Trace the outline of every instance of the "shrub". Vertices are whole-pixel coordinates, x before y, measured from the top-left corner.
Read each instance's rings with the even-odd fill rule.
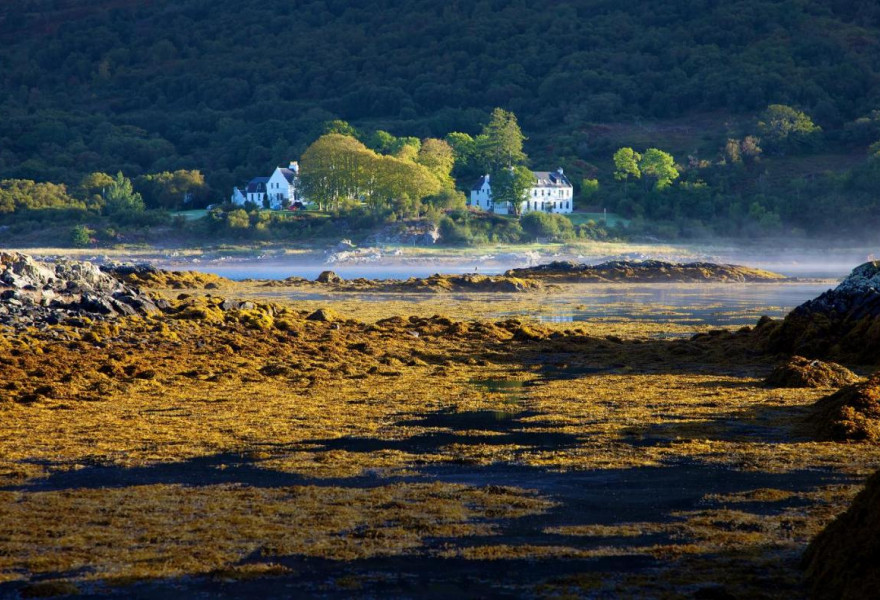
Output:
[[[70,238],[71,245],[74,247],[81,248],[88,247],[91,243],[92,236],[95,232],[84,225],[76,225],[71,229]]]

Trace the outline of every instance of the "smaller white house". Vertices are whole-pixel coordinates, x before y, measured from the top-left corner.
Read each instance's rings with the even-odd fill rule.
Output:
[[[537,171],[533,173],[535,180],[520,208],[520,215],[536,211],[563,214],[567,214],[573,212],[573,187],[561,168],[556,171]],[[497,204],[493,201],[489,175],[483,175],[472,188],[469,205],[499,214],[509,214],[509,203]]]
[[[491,186],[490,185],[490,175],[486,174],[480,178],[471,190],[471,196],[469,204],[486,211],[491,211],[493,206]]]
[[[253,203],[260,207],[266,206],[264,202],[267,198],[266,193],[266,185],[269,179],[268,177],[256,177],[247,184],[245,193],[246,201]]]

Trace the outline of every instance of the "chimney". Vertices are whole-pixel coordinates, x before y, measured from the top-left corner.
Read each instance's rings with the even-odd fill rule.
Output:
[[[289,164],[289,169],[298,174],[299,168],[298,162],[296,161],[291,161]]]
[[[557,170],[558,174],[560,175],[564,175],[563,168],[561,167],[560,166]]]

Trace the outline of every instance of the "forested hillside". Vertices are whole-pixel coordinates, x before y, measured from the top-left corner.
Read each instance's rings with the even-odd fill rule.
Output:
[[[577,179],[611,169],[611,156],[618,146],[638,143],[677,150],[716,152],[728,138],[750,134],[747,123],[770,104],[787,104],[809,113],[837,154],[864,155],[868,145],[880,138],[880,118],[853,133],[855,122],[880,106],[880,6],[873,0],[659,0],[627,3],[616,0],[454,0],[446,3],[423,0],[21,0],[0,4],[0,178],[19,178],[75,184],[87,173],[124,171],[128,175],[199,168],[218,195],[226,196],[230,187],[299,155],[331,119],[345,119],[361,129],[384,129],[398,135],[442,137],[453,130],[476,134],[496,105],[515,112],[528,139],[526,148],[536,166],[573,165]],[[618,124],[683,123],[709,114],[715,129],[680,139],[661,126],[653,138],[641,128],[628,138]]]

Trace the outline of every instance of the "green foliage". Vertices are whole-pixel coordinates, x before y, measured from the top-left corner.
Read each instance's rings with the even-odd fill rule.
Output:
[[[503,169],[523,164],[527,159],[523,149],[524,136],[513,113],[496,107],[492,113],[489,123],[483,128],[482,132],[475,140],[477,159],[479,164],[489,173],[495,173]]]
[[[599,192],[600,186],[598,179],[592,178],[584,178],[581,183],[581,197],[585,200],[590,200]]]
[[[529,191],[535,180],[535,176],[528,168],[521,166],[502,168],[491,174],[492,199],[496,207],[502,206],[506,203],[511,213],[518,216],[521,211],[523,202],[527,199]]]
[[[200,168],[217,195],[273,165],[297,156],[324,131],[357,137],[356,130],[382,129],[397,134],[402,128],[425,139],[454,131],[477,135],[496,105],[515,111],[530,135],[528,150],[538,165],[605,156],[607,149],[580,134],[590,124],[672,118],[701,113],[750,115],[772,103],[803,106],[829,134],[842,123],[859,119],[843,136],[848,144],[866,145],[880,138],[869,115],[878,108],[877,78],[880,73],[880,47],[863,42],[880,37],[880,25],[863,3],[798,0],[738,0],[734,2],[659,0],[649,3],[611,3],[606,0],[561,1],[548,8],[538,3],[464,2],[440,5],[424,0],[349,3],[309,0],[296,3],[218,0],[210,4],[211,19],[200,18],[208,5],[202,0],[170,2],[70,2],[30,0],[1,3],[0,21],[3,91],[0,101],[0,178],[64,182],[73,188],[88,172],[123,172],[130,176]],[[456,165],[456,176],[471,178],[481,171],[465,161]],[[665,140],[619,140],[614,146],[637,144],[665,146]],[[393,151],[368,141],[367,146],[384,155]]]
[[[774,104],[769,106],[762,114],[758,123],[758,129],[767,146],[777,154],[781,155],[790,152],[798,152],[815,148],[821,138],[822,127],[817,126],[806,113],[785,105]]]
[[[641,172],[639,166],[641,155],[628,147],[621,147],[613,154],[614,170],[614,178],[619,181],[623,181],[624,197],[626,197],[628,190],[628,182],[630,178],[637,179],[641,177]]]
[[[76,225],[71,229],[70,236],[70,242],[72,246],[79,248],[84,248],[89,246],[95,231],[83,225]]]
[[[7,213],[12,213],[29,210],[73,208],[84,208],[84,204],[70,196],[67,192],[66,186],[62,184],[44,183],[39,183],[29,180],[1,180],[0,185],[0,214]]]
[[[360,135],[357,129],[344,120],[336,119],[324,124],[323,132],[325,135],[330,134],[338,134],[355,138],[359,138]]]
[[[199,170],[178,170],[173,172],[165,172],[154,174],[148,174],[137,178],[135,183],[144,200],[147,207],[175,210],[184,205],[191,207],[203,205],[207,190],[204,177]]]
[[[437,210],[445,211],[447,210],[460,211],[466,209],[467,198],[465,194],[453,188],[445,187],[436,194],[425,198],[425,203]]]
[[[112,184],[107,187],[105,194],[105,202],[104,209],[107,214],[134,213],[143,212],[145,207],[141,195],[133,190],[132,182],[119,171]]]
[[[639,162],[639,169],[646,180],[654,180],[654,189],[658,191],[665,189],[670,186],[673,181],[678,178],[680,174],[675,165],[674,159],[671,154],[655,148],[648,148],[642,156]]]
[[[371,150],[353,137],[333,133],[322,136],[310,146],[302,156],[300,177],[305,195],[323,210],[340,211],[343,201],[365,201],[375,214],[395,212],[398,216],[420,216],[422,200],[439,192],[444,184],[449,185],[448,173],[444,182],[439,177],[451,165],[445,165],[440,157],[444,151],[451,156],[451,152],[440,139],[431,141],[425,154],[420,154],[414,142],[421,143],[413,138],[398,138],[402,143],[397,155],[381,155]],[[434,171],[415,161],[421,157],[433,166]]]
[[[561,214],[549,213],[537,211],[526,213],[520,220],[523,230],[533,238],[541,238],[553,240],[565,240],[573,238],[575,234],[574,228],[571,221]]]
[[[250,218],[247,212],[243,208],[226,213],[226,226],[231,229],[246,229],[250,227]]]

